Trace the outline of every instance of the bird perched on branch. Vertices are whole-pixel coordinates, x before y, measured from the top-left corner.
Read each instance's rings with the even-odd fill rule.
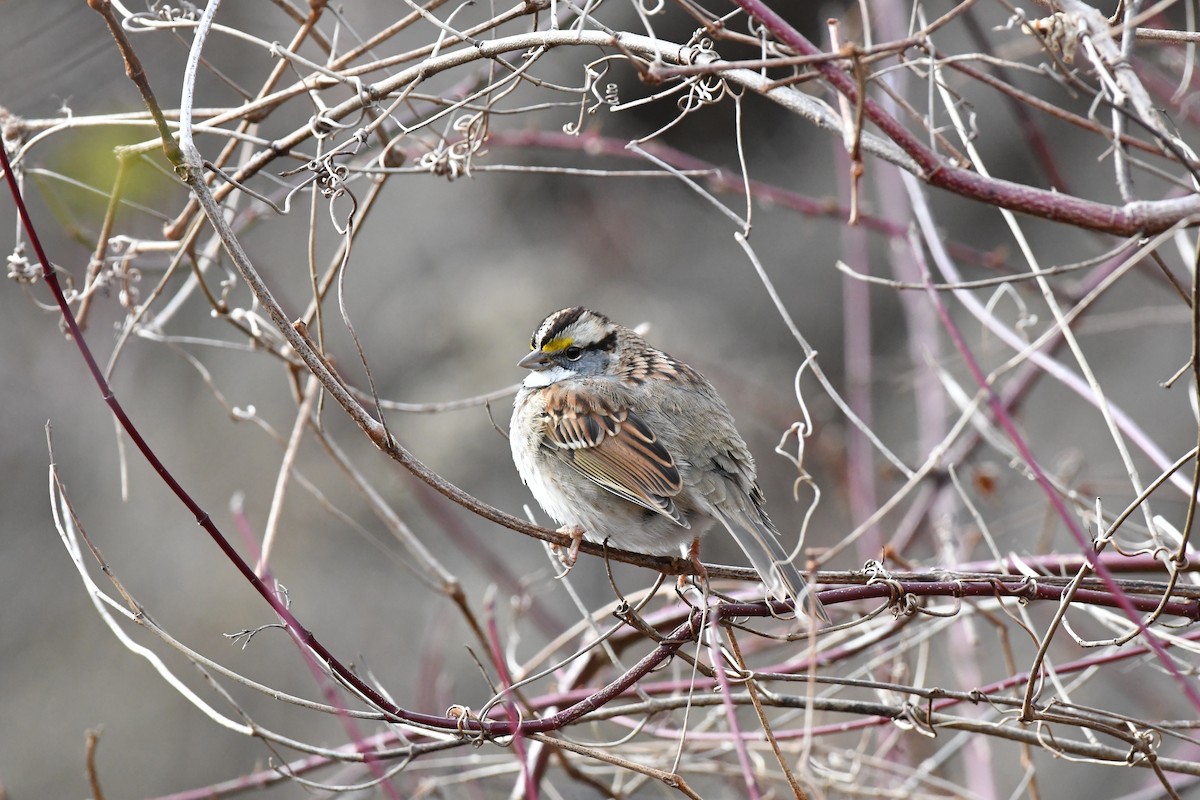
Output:
[[[515,399],[509,441],[519,474],[545,512],[575,541],[564,560],[573,565],[581,538],[651,555],[685,555],[703,572],[698,556],[700,534],[715,520],[720,522],[742,549],[774,598],[795,601],[798,610],[828,621],[827,614],[787,555],[765,510],[753,460],[725,403],[701,373],[648,344],[638,333],[586,308],[572,307],[550,314],[533,333],[530,352],[518,364],[530,370]]]

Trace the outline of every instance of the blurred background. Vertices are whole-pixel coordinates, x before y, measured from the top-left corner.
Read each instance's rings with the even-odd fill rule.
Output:
[[[593,157],[578,149],[514,145],[521,132],[556,134],[579,117],[578,103],[491,119],[498,140],[475,155],[472,173],[451,179],[415,171],[391,177],[357,237],[344,275],[344,299],[382,399],[429,404],[486,394],[517,383],[530,334],[547,312],[584,304],[630,326],[648,323],[650,341],[706,373],[728,402],[755,456],[773,517],[794,542],[812,495],[806,487],[793,499],[794,466],[772,451],[801,412],[792,389],[804,355],[733,235],[739,228],[679,179],[492,170],[519,166],[648,169],[637,157]],[[0,783],[13,799],[86,796],[84,732],[102,728],[97,764],[108,797],[157,796],[226,780],[268,765],[268,749],[205,718],[116,640],[98,618],[52,524],[46,425],[53,430],[53,458],[82,525],[133,596],[176,638],[226,666],[285,691],[314,697],[313,680],[283,632],[267,629],[248,646],[227,636],[273,622],[275,617],[121,436],[52,307],[45,285],[9,281],[0,297],[0,427],[0,509]],[[316,442],[305,441],[296,468],[323,496],[289,486],[272,567],[298,615],[329,648],[371,675],[401,704],[440,714],[452,703],[481,704],[491,695],[461,646],[468,636],[451,602],[433,590]],[[168,320],[168,343],[132,336],[111,374],[114,391],[160,457],[245,554],[254,551],[238,532],[237,498],[256,537],[265,526],[284,448],[264,427],[286,438],[295,417],[292,376],[271,353],[255,351],[196,295]],[[956,353],[915,348],[898,291],[870,288],[849,318],[840,259],[859,271],[891,275],[912,217],[888,203],[900,189],[896,169],[868,159],[861,208],[895,227],[893,236],[768,201],[754,205],[751,245],[833,386],[847,392],[846,331],[867,331],[871,363],[861,390],[874,401],[873,430],[912,467],[925,457],[913,387],[936,385],[935,364],[962,371]],[[474,517],[400,471],[329,403],[322,417],[330,433],[477,605],[495,589],[504,628],[531,650],[579,617],[539,543]],[[25,144],[54,122],[145,110],[101,17],[79,1],[0,1],[0,105],[22,121]],[[1158,389],[1190,354],[1186,307],[1149,268],[1110,291],[1082,329],[1103,384],[1158,443],[1175,444],[1196,438],[1184,388]],[[145,126],[83,124],[56,131],[24,152],[25,194],[55,266],[80,287],[117,169],[112,148],[153,139]],[[388,425],[415,455],[453,484],[518,517],[533,500],[517,478],[505,438],[511,398],[437,414],[389,412]],[[741,136],[749,177],[832,207],[846,202],[848,165],[842,141],[754,95],[745,96]],[[1021,420],[1040,457],[1071,485],[1121,506],[1131,498],[1099,416],[1058,385],[1044,382],[1028,397]],[[241,240],[290,316],[308,304],[309,229],[315,229],[315,263],[323,270],[342,241],[323,202],[313,212],[303,191],[283,217],[249,201],[238,207]],[[816,425],[805,462],[823,492],[805,540],[809,548],[830,548],[863,519],[846,495],[846,421],[808,375],[804,393]],[[999,476],[982,501],[1002,548],[1023,552],[1065,541],[998,452],[986,450],[963,468],[969,477]],[[985,205],[931,190],[928,196],[947,240],[972,252],[960,265],[970,278],[994,275],[994,264],[1024,268],[999,213]],[[1009,107],[975,83],[955,85],[992,172],[1015,181],[1050,187]],[[154,240],[183,206],[184,192],[156,151],[132,164],[118,231]],[[1046,121],[1064,192],[1119,203],[1102,138]],[[728,99],[689,115],[654,142],[737,173],[733,103]],[[239,102],[232,83],[256,90],[273,64],[262,50],[218,34],[205,53],[224,77],[202,74],[197,106],[225,107]],[[185,30],[132,36],[160,103],[176,108],[190,35]],[[1119,240],[1037,220],[1021,219],[1043,267],[1097,256]],[[586,118],[585,131],[620,144],[663,128],[679,111],[670,101]],[[980,47],[973,35],[1013,42],[1005,4],[982,2],[939,36],[947,52]],[[103,364],[112,355],[130,298],[115,281],[95,294],[86,336]],[[229,3],[217,21],[267,41],[288,42],[297,25],[273,3]],[[333,746],[346,740],[341,722],[258,701],[254,719],[281,730],[302,724],[305,739]],[[343,45],[387,27],[403,12],[391,3],[365,2],[346,9],[337,32]],[[353,344],[331,301],[325,305],[329,354],[350,382],[368,386]],[[792,8],[792,23],[826,47],[825,18],[841,17],[853,39],[857,2]],[[1064,768],[1043,787],[1095,778],[1109,797],[1144,785],[1141,773]],[[570,579],[589,607],[612,598],[601,563],[584,558]],[[538,77],[578,86],[586,57],[569,50],[544,58]],[[921,521],[904,556],[918,563],[938,564],[940,518]],[[303,125],[313,107],[296,101],[272,117],[259,135],[269,139]],[[194,668],[136,628],[127,628],[199,692],[206,684]],[[128,286],[144,301],[162,277],[168,257],[148,255]],[[999,297],[1009,321],[1049,318],[1030,293]],[[626,102],[655,90],[616,62],[608,76]],[[374,55],[380,57],[434,39],[435,28],[422,22]],[[674,13],[655,32],[667,41],[687,41],[696,21]],[[742,564],[736,548],[716,534],[705,541],[705,560]],[[970,341],[999,365],[1012,352],[973,329]],[[873,466],[882,499],[902,481],[877,455]],[[1141,173],[1136,188],[1148,200],[1172,191],[1172,183]],[[464,70],[439,76],[421,90],[432,94],[473,78]],[[874,555],[850,549],[823,568],[852,570]],[[625,567],[615,572],[628,590],[648,586],[653,575]],[[251,186],[281,202],[285,178],[258,177]],[[520,581],[539,610],[511,601],[504,580]],[[633,9],[613,9],[605,24],[640,29]],[[1054,100],[1085,114],[1089,99],[1061,91]],[[1187,505],[1179,493],[1157,508],[1174,519]],[[248,294],[230,280],[230,304],[249,307]],[[214,158],[224,140],[200,137],[203,154]],[[208,273],[214,287],[230,272],[223,258]],[[744,199],[728,190],[719,199],[744,215]],[[16,230],[12,203],[3,201],[3,230]],[[350,188],[361,202],[371,181],[358,174]],[[880,525],[884,542],[901,522],[899,512]],[[331,205],[334,218],[352,208],[344,197]],[[169,299],[186,280],[182,271],[163,294]],[[275,176],[301,162],[292,159],[267,170]],[[1182,125],[1193,111],[1186,103],[1175,108]],[[430,142],[450,121],[421,134]],[[928,3],[930,17],[953,4]],[[964,545],[958,557],[987,556]],[[295,784],[269,796],[297,796]],[[949,402],[934,417],[953,418]]]

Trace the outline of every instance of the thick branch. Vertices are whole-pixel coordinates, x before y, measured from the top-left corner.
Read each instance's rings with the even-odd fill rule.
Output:
[[[919,169],[909,170],[926,183],[981,202],[1048,220],[1122,236],[1157,233],[1183,220],[1200,214],[1200,195],[1155,201],[1134,201],[1121,206],[1113,206],[996,178],[989,178],[951,164],[930,149],[877,102],[868,96],[862,101],[866,117],[909,156]],[[734,0],[738,5],[763,23],[778,40],[802,55],[818,55],[821,51],[761,0]],[[857,103],[858,88],[853,78],[834,62],[822,61],[813,65],[836,91]]]

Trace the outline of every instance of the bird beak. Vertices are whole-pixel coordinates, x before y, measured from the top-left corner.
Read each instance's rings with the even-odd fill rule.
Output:
[[[518,366],[526,369],[535,370],[541,370],[550,364],[550,359],[541,349],[532,351],[524,357],[518,362]]]

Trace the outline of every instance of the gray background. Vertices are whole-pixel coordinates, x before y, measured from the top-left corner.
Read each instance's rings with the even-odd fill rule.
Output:
[[[115,426],[72,345],[60,335],[56,315],[34,306],[49,299],[42,284],[24,292],[11,282],[0,295],[0,782],[15,799],[83,796],[84,731],[101,725],[100,773],[109,797],[154,796],[236,776],[266,762],[266,749],[204,718],[113,638],[96,617],[50,522],[44,424],[53,423],[56,461],[83,523],[129,588],[174,635],[230,667],[306,697],[314,694],[312,680],[281,633],[266,632],[244,651],[221,635],[271,622],[272,616],[137,455],[129,453],[129,499],[121,503]],[[676,181],[482,174],[452,182],[424,175],[395,179],[355,248],[346,298],[383,396],[416,403],[480,394],[515,382],[531,329],[549,310],[584,303],[630,325],[650,320],[652,341],[702,370],[719,386],[757,457],[774,518],[793,531],[802,507],[789,502],[792,469],[770,451],[797,413],[790,388],[802,356],[734,239],[729,222]],[[274,566],[299,615],[334,652],[369,667],[396,698],[439,714],[451,702],[481,703],[488,694],[458,644],[466,638],[450,604],[421,589],[390,543],[385,556],[293,485]],[[133,342],[114,377],[114,389],[165,462],[240,547],[228,502],[244,492],[249,522],[262,530],[282,450],[251,425],[231,423],[190,365],[158,344]],[[7,0],[0,4],[0,104],[24,118],[53,117],[65,103],[78,115],[142,108],[100,18],[79,1]],[[763,205],[755,209],[752,243],[834,383],[841,384],[842,290],[834,260],[847,257],[842,224]],[[438,501],[367,445],[332,408],[325,420],[438,557],[455,569],[476,603],[494,578],[440,534],[439,515],[449,515],[540,594],[564,626],[573,619],[538,544]],[[480,408],[434,416],[390,415],[390,425],[417,456],[449,480],[513,514],[531,501],[511,467],[507,445]],[[1148,392],[1187,358],[1186,328],[1145,325],[1091,336],[1096,364],[1115,399],[1139,406],[1139,419],[1163,443],[1193,437],[1181,392]],[[746,102],[752,175],[814,197],[835,197],[845,178],[836,170],[839,142],[753,98]],[[916,460],[910,391],[913,369],[894,292],[872,292],[878,431],[903,458]],[[280,432],[291,429],[288,387],[274,359],[198,348],[216,383],[234,406],[255,406]],[[61,233],[69,224],[94,237],[103,202],[50,181],[27,194],[55,263],[79,277],[90,254]],[[1036,393],[1024,422],[1049,461],[1073,455],[1087,463],[1102,429],[1092,414],[1069,414],[1075,399],[1048,384]],[[268,219],[243,239],[293,314],[304,303],[304,208],[287,220]],[[833,545],[851,525],[838,484],[842,424],[825,398],[810,394],[819,426],[808,462],[826,490],[808,544]],[[119,129],[68,133],[35,152],[33,162],[108,186],[111,146],[147,136]],[[999,174],[1036,183],[1022,137],[993,97],[977,106],[986,156]],[[934,204],[950,236],[984,250],[1009,242],[997,214],[980,205],[934,193]],[[737,162],[728,136],[732,112],[727,104],[695,115],[666,141],[727,166]],[[1057,155],[1078,194],[1114,201],[1109,163],[1097,166],[1098,143],[1073,148],[1064,129]],[[1108,240],[1025,221],[1044,265],[1099,253]],[[174,104],[185,46],[163,37],[135,39],[164,103]],[[382,537],[366,509],[311,443],[301,454],[302,470],[347,511]],[[281,730],[299,724],[308,740],[335,744],[345,737],[340,725],[273,704],[258,704],[255,717]],[[1143,281],[1113,293],[1106,309],[1169,307],[1156,321],[1178,321],[1179,307],[1165,290]],[[105,361],[122,314],[111,295],[97,303],[87,339]],[[1043,509],[1001,499],[991,512],[1003,533],[1037,532]],[[1100,778],[1109,797],[1145,775],[1062,766],[1062,779]],[[176,334],[236,338],[197,307],[177,319]],[[604,134],[626,139],[651,131],[666,118],[629,116],[602,120]],[[599,602],[610,595],[600,565],[585,560],[573,578],[586,598]],[[276,14],[267,4],[229,5],[221,19],[236,25],[239,13],[262,15],[256,30],[265,37]],[[484,162],[566,163],[573,155],[497,151]],[[388,3],[354,8],[362,29],[390,20]],[[332,349],[347,372],[360,376],[349,340],[339,331]],[[741,563],[737,552],[714,535],[705,555],[715,561]],[[869,237],[871,269],[886,273],[887,243]],[[1102,489],[1121,474],[1102,462],[1086,476]],[[163,656],[195,689],[204,683],[181,658]],[[146,199],[166,196],[165,179],[149,177]],[[337,238],[323,222],[321,248],[327,258]],[[245,82],[252,86],[264,63],[255,53]],[[218,38],[213,56],[229,60],[233,45]],[[646,574],[622,570],[629,586],[646,585]],[[495,404],[496,422],[507,427],[508,400]],[[0,221],[11,232],[12,205],[2,202]],[[1004,21],[998,9],[980,7],[989,24]],[[147,292],[159,276],[147,271],[140,289]],[[626,74],[624,92],[644,90]],[[128,219],[148,234],[157,223]],[[850,553],[835,568],[860,565]],[[864,206],[880,212],[871,190]]]

